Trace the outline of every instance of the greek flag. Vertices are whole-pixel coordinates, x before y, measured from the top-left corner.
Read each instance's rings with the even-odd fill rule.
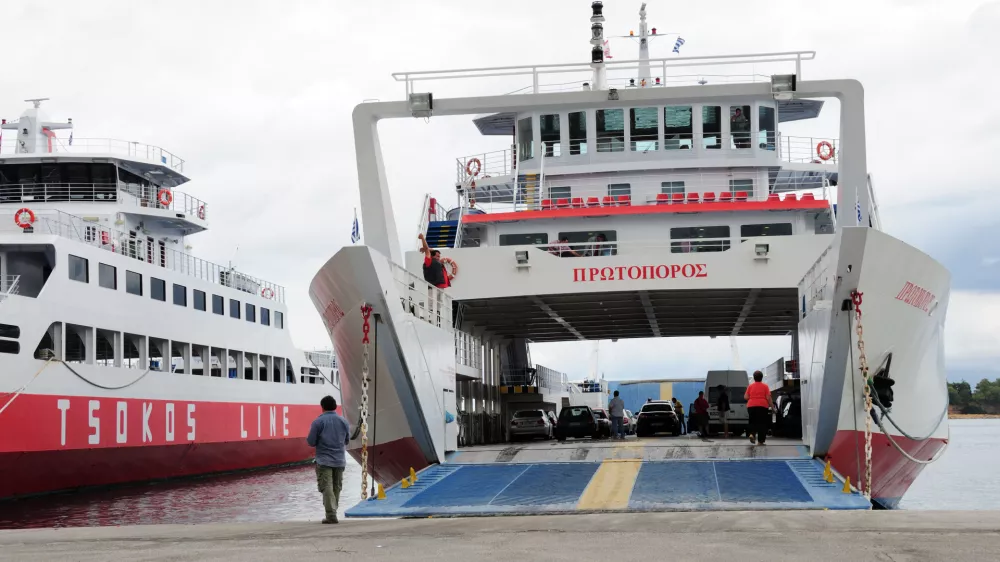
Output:
[[[862,210],[860,202],[858,193],[856,193],[856,212],[857,226],[860,226],[862,222]]]
[[[679,54],[679,50],[681,46],[685,43],[684,39],[680,37],[678,37],[673,48],[673,52]]]
[[[73,143],[73,133],[72,130],[69,136],[68,143],[71,147]]]
[[[354,218],[351,235],[351,240],[352,244],[357,242],[361,239],[359,224],[357,216],[356,209],[355,208]]]

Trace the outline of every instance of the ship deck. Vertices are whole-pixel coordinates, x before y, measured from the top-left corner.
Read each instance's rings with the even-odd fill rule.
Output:
[[[744,440],[681,438],[634,438],[619,442],[586,440],[469,447],[451,454],[446,463],[425,468],[407,489],[398,484],[386,490],[386,499],[364,501],[346,511],[347,517],[420,517],[546,514],[581,512],[854,509],[870,509],[870,503],[857,492],[843,493],[843,481],[825,482],[822,463],[810,456],[807,448],[798,440],[774,438],[765,446],[753,447]]]

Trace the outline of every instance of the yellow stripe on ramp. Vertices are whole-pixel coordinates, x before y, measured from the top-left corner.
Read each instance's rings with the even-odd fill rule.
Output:
[[[638,461],[607,460],[603,462],[591,480],[581,497],[577,506],[577,510],[622,510],[627,508],[631,493],[638,473],[642,463]]]

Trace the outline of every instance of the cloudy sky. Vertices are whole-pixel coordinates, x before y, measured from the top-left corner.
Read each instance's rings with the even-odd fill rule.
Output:
[[[405,88],[391,79],[390,72],[518,64],[586,61],[589,54],[589,0],[476,2],[190,1],[52,1],[0,3],[6,38],[0,116],[17,118],[29,97],[48,97],[52,118],[73,117],[77,138],[108,137],[160,145],[184,157],[192,182],[183,189],[207,202],[212,229],[191,239],[196,254],[223,264],[234,258],[239,269],[288,287],[292,336],[301,348],[330,345],[306,291],[317,268],[349,240],[350,224],[358,199],[350,117],[353,107],[364,99],[402,100]],[[887,230],[947,264],[954,276],[947,335],[949,369],[953,378],[1000,377],[1000,252],[996,163],[1000,150],[1000,87],[995,60],[1000,51],[1000,1],[875,0],[808,3],[801,0],[653,1],[648,3],[650,25],[683,34],[685,56],[806,49],[818,51],[817,59],[803,68],[806,79],[854,77],[865,83],[870,163]],[[427,192],[452,200],[455,156],[501,148],[507,141],[481,137],[468,119],[393,122],[383,126],[383,145],[399,232],[408,250],[415,234],[419,205]],[[713,340],[635,341],[601,344],[601,370],[610,378],[691,377],[732,362],[728,339]],[[535,346],[534,360],[581,377],[589,372],[589,344]],[[747,369],[762,366],[787,353],[788,339],[741,339],[740,358]],[[608,0],[605,9],[607,35],[619,35],[637,27],[638,0]],[[611,43],[616,58],[634,58],[635,47],[626,39]],[[668,56],[672,44],[653,42],[653,57]]]

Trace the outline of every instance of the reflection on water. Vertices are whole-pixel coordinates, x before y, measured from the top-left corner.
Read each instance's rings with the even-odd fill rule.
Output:
[[[247,473],[132,486],[109,490],[57,495],[0,503],[0,528],[124,525],[169,523],[184,524],[219,522],[319,521],[324,516],[321,497],[316,490],[314,466],[308,465]],[[1000,420],[952,420],[952,444],[941,460],[925,469],[902,502],[903,509],[992,509],[1000,503],[1000,479],[995,478],[995,468],[1000,462]],[[360,501],[360,466],[349,459],[344,481],[340,512]]]
[[[145,524],[188,524],[218,522],[255,522],[321,520],[324,515],[321,495],[317,492],[314,465],[306,465],[253,472],[130,486],[107,490],[45,496],[0,503],[0,528],[128,525]],[[340,504],[340,513],[360,501],[361,466],[349,459]]]

